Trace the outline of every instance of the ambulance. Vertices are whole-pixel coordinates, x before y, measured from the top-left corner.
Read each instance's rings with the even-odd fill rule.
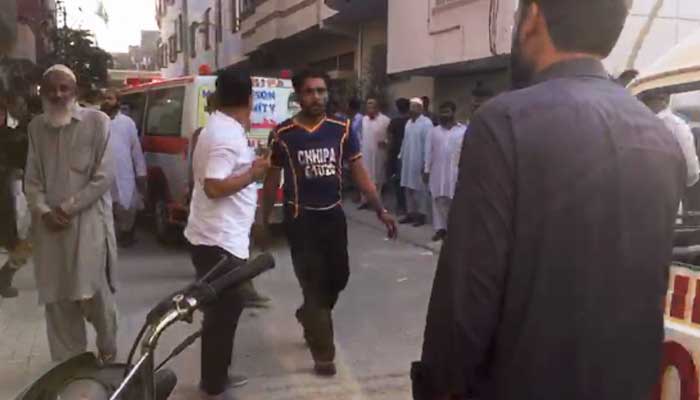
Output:
[[[162,242],[173,242],[187,222],[189,205],[191,174],[191,139],[194,132],[206,125],[209,116],[206,110],[207,97],[215,90],[216,76],[189,76],[180,78],[163,80],[127,87],[122,92],[122,110],[136,122],[147,164],[148,178],[148,192],[145,201],[146,210],[154,215],[156,235]],[[251,131],[247,133],[251,147],[266,147],[269,133],[276,125],[293,116],[299,109],[290,80],[277,78],[253,77],[253,106]],[[271,223],[280,223],[283,217],[282,192],[280,188]],[[262,190],[262,183],[257,183],[258,189]],[[259,212],[256,221],[260,223]]]
[[[665,323],[665,338],[661,377],[652,400],[699,400],[700,364],[700,266],[675,262],[671,267],[668,292],[666,298]],[[696,138],[700,137],[700,58],[700,31],[672,49],[638,77],[628,86],[633,95],[645,93],[659,92],[671,95],[671,110],[686,121],[694,131]],[[700,243],[696,245],[674,250],[674,252],[694,252],[700,255]]]

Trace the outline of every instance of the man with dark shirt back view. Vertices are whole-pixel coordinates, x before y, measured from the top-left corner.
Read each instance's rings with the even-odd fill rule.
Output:
[[[628,13],[625,0],[520,0],[512,54],[514,83],[521,89],[499,96],[484,105],[472,120],[461,152],[460,174],[449,222],[449,235],[440,255],[429,308],[421,362],[413,365],[414,397],[420,399],[477,398],[481,400],[648,400],[660,376],[664,306],[672,244],[674,219],[685,184],[686,169],[680,147],[658,118],[609,78],[600,60],[610,53],[620,34]]]

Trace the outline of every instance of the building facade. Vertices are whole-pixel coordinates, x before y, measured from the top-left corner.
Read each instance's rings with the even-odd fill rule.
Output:
[[[210,71],[233,65],[244,67],[259,75],[278,76],[284,71],[310,67],[326,71],[332,78],[336,89],[346,97],[361,92],[367,92],[386,75],[387,29],[387,0],[365,1],[364,6],[340,7],[333,8],[330,0],[156,0],[160,33],[158,58],[164,77],[198,74],[202,65],[208,66]]]
[[[51,29],[55,26],[56,14],[56,5],[54,0],[1,0],[0,5],[0,32],[3,36],[4,42],[0,48],[0,94],[7,91],[15,96],[25,96],[31,93],[35,72],[36,64],[49,50],[49,36]]]
[[[479,81],[497,92],[507,89],[509,85],[508,64],[515,15],[519,0],[389,0],[388,27],[388,71],[391,76],[406,79],[422,75],[431,81],[423,86],[432,86],[435,96],[435,104],[443,100],[455,100],[460,106],[459,118],[469,119],[468,105],[471,100],[471,91]],[[628,0],[630,14],[618,43],[610,56],[604,62],[610,73],[615,76],[628,69],[644,70],[669,49],[700,28],[700,3],[696,0]],[[407,85],[405,91],[418,93],[414,85]]]
[[[240,63],[243,59],[241,50],[240,27],[240,0],[156,0],[156,16],[161,35],[157,42],[157,63],[166,78],[197,74],[202,70],[214,71],[220,68]]]
[[[419,96],[434,97],[433,106],[444,100],[454,100],[460,105],[459,118],[468,120],[472,89],[481,83],[497,93],[509,87],[508,65],[517,0],[188,0],[156,0],[160,27],[159,61],[165,76],[177,76],[197,73],[201,65],[211,66],[211,70],[230,65],[246,66],[256,74],[276,76],[283,70],[292,70],[309,66],[327,71],[341,92],[365,95],[384,91],[387,98]],[[696,0],[628,0],[630,15],[617,46],[605,63],[611,74],[616,75],[627,69],[643,70],[668,49],[700,27],[700,3]]]

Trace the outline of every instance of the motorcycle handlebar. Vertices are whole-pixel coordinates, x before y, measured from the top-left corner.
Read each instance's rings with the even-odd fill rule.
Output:
[[[208,283],[204,283],[200,287],[196,287],[194,291],[191,295],[196,299],[199,304],[205,304],[214,300],[224,291],[230,288],[252,279],[266,271],[273,269],[275,266],[275,259],[268,253],[264,253],[254,259],[238,267]]]

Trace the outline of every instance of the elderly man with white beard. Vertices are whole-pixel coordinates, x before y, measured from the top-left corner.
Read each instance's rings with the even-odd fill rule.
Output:
[[[33,213],[35,253],[35,271],[40,303],[45,306],[48,341],[53,361],[62,361],[87,350],[85,319],[93,325],[97,334],[98,355],[102,362],[110,362],[116,357],[116,308],[113,297],[114,288],[112,276],[116,262],[116,242],[113,225],[110,189],[113,181],[112,158],[108,147],[110,119],[100,111],[82,108],[76,102],[77,78],[68,67],[57,65],[50,68],[44,73],[41,88],[42,102],[44,113],[34,118],[29,125],[29,148],[25,181],[25,188],[30,209]]]

